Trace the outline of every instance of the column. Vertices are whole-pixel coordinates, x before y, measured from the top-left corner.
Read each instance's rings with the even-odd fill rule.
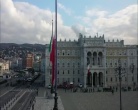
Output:
[[[105,88],[107,86],[106,81],[106,55],[103,55],[103,64],[104,62],[103,66],[104,64],[104,70],[105,68],[103,75],[103,77],[104,81],[103,79],[104,86]]]
[[[92,74],[92,92],[93,90],[93,72]]]
[[[103,77],[102,82],[102,87],[104,87],[104,73],[102,73],[102,79]]]
[[[99,87],[99,73],[97,73],[97,87]]]
[[[87,85],[87,73],[86,75],[87,71],[85,69],[84,71],[84,88],[88,87],[87,86],[86,83]]]
[[[91,52],[92,53],[91,60],[91,67],[93,64],[93,53]]]
[[[98,65],[98,52],[97,55],[97,60],[96,65]]]

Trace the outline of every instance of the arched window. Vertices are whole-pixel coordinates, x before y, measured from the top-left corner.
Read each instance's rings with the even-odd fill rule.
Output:
[[[68,50],[67,53],[67,55],[70,55],[70,50]]]
[[[64,56],[65,55],[65,51],[63,49],[62,51],[62,55]]]
[[[78,68],[80,65],[80,63],[78,63]]]
[[[58,55],[60,55],[60,51],[58,49],[57,51]]]

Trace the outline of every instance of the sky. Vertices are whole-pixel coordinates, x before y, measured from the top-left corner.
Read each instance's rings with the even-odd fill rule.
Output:
[[[57,5],[57,20],[58,34],[57,38],[63,40],[71,40],[73,41],[78,39],[80,33],[86,36],[86,37],[90,36],[94,37],[98,33],[99,36],[102,36],[104,34],[106,41],[115,39],[113,41],[119,40],[123,40],[126,45],[138,44],[138,27],[137,29],[138,21],[138,5],[137,0],[57,0],[58,4]],[[37,43],[42,44],[46,44],[50,42],[52,31],[52,17],[55,25],[55,0],[0,0],[0,43],[16,43],[20,44],[25,43],[30,43],[32,44]]]

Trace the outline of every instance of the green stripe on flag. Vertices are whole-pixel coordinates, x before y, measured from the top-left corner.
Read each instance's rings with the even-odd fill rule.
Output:
[[[52,37],[51,38],[49,46],[49,52],[51,52],[51,49]]]

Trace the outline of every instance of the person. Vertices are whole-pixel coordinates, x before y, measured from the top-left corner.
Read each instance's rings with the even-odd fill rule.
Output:
[[[114,94],[114,89],[112,87],[112,94]]]
[[[65,87],[65,91],[66,93],[67,86],[66,84]]]
[[[116,91],[117,93],[117,89],[118,89],[116,86]]]

